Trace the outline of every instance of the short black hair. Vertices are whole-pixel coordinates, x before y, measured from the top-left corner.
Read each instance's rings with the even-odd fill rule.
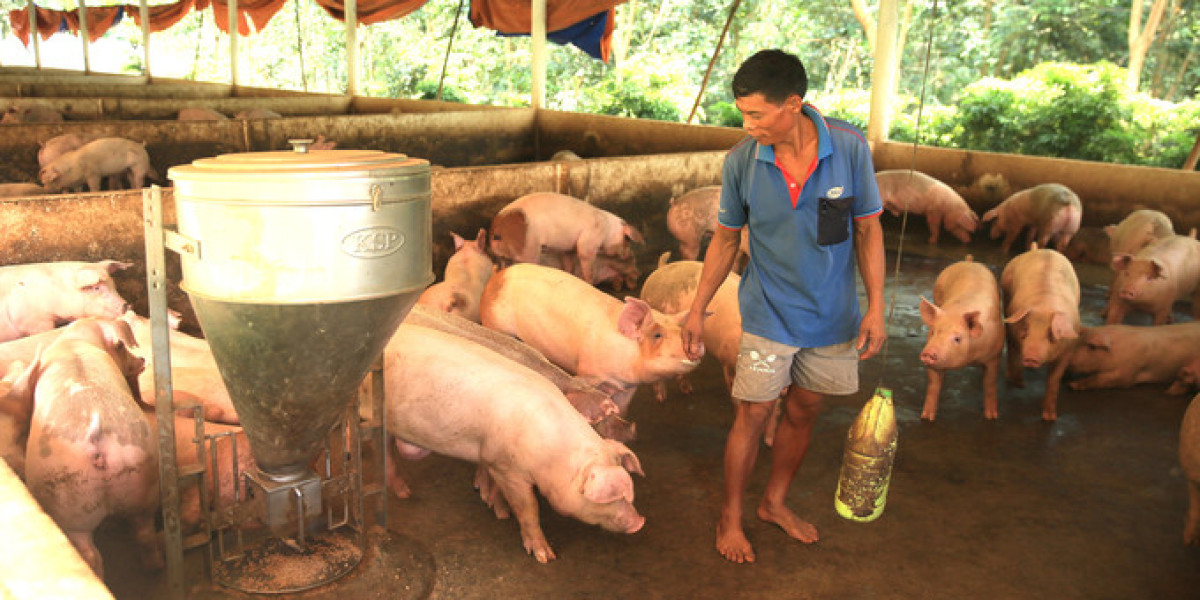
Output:
[[[735,99],[761,92],[765,99],[776,104],[783,103],[792,93],[804,98],[807,91],[808,81],[806,69],[798,57],[790,53],[775,48],[757,52],[742,63],[732,79],[732,90]]]

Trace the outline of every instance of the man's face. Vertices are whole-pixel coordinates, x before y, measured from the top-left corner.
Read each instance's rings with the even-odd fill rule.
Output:
[[[754,93],[734,100],[743,117],[743,129],[760,144],[771,145],[785,140],[796,124],[795,117],[799,114],[802,101],[800,97],[794,94],[790,96],[781,104],[773,103],[767,100],[761,92]]]

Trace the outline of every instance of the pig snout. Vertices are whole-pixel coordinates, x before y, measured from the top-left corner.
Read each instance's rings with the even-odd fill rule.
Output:
[[[1120,290],[1119,294],[1122,299],[1129,300],[1133,300],[1137,299],[1140,295],[1140,289],[1133,286],[1125,286]]]
[[[920,359],[923,364],[930,367],[938,365],[942,357],[938,350],[927,346],[920,354]]]

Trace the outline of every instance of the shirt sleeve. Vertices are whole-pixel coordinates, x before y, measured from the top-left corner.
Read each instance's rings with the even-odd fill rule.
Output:
[[[746,212],[745,201],[742,196],[743,161],[738,159],[736,149],[727,154],[723,164],[721,190],[717,221],[719,225],[728,229],[739,230],[746,224],[747,216]]]
[[[855,144],[853,165],[855,170],[856,201],[853,210],[854,218],[858,219],[873,216],[880,213],[883,209],[875,177],[875,171],[869,146],[864,142]]]

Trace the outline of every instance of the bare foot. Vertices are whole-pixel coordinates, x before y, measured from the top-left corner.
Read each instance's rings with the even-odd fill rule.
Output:
[[[789,536],[804,543],[809,544],[816,542],[819,538],[817,530],[813,525],[801,519],[792,511],[785,506],[768,506],[760,504],[756,511],[757,515],[761,520],[775,524],[782,528]]]
[[[716,548],[726,560],[737,563],[755,562],[755,555],[752,547],[739,523],[727,527],[722,519],[717,525],[717,533]]]

